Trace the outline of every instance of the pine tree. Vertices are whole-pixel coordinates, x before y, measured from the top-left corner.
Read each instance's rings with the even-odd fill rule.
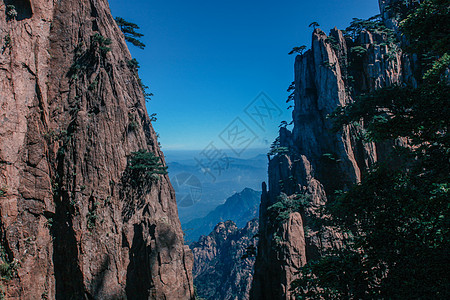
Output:
[[[133,45],[141,49],[145,49],[145,44],[140,41],[139,39],[143,37],[143,34],[136,32],[136,30],[141,28],[139,26],[133,23],[127,21],[120,17],[116,17],[115,20],[117,24],[121,30],[124,34],[125,38],[126,41],[131,43]]]

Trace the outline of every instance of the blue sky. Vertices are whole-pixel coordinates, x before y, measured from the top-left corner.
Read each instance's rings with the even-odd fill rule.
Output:
[[[147,46],[144,51],[130,46],[131,54],[141,63],[140,76],[155,95],[147,106],[149,113],[157,113],[158,121],[154,123],[164,150],[203,149],[212,142],[217,148],[229,148],[226,143],[228,130],[239,124],[252,133],[248,142],[241,143],[243,147],[255,148],[268,147],[275,137],[281,120],[291,121],[291,112],[286,109],[287,88],[293,79],[293,67],[294,57],[286,54],[295,46],[310,45],[312,29],[307,26],[315,20],[326,33],[334,26],[345,29],[353,17],[367,18],[378,13],[378,0],[252,1],[205,1],[201,0],[181,1],[109,0],[113,15],[122,17],[139,25],[144,36],[143,41]],[[263,91],[270,99],[265,102],[280,108],[281,112],[273,110],[262,127],[259,121],[244,112],[252,109],[251,103]]]

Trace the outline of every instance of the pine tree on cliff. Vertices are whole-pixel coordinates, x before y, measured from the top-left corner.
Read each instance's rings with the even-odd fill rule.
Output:
[[[302,55],[304,51],[305,51],[307,47],[304,45],[303,45],[299,47],[294,47],[288,54],[288,55],[292,55],[292,54],[296,53],[300,55]]]
[[[450,299],[449,261],[450,245],[449,237],[450,231],[450,137],[448,132],[450,123],[450,90],[448,69],[450,64],[450,14],[447,0],[428,0],[416,5],[401,23],[401,30],[410,43],[405,50],[416,55],[422,67],[420,84],[416,88],[408,86],[395,86],[381,89],[362,97],[354,103],[336,111],[333,116],[338,127],[363,120],[366,141],[380,143],[401,139],[408,142],[408,146],[396,146],[386,161],[375,165],[363,177],[362,182],[354,186],[348,191],[339,195],[326,206],[327,214],[334,216],[333,224],[353,237],[340,249],[333,250],[319,260],[310,262],[300,270],[300,279],[295,281],[292,288],[299,299]]]
[[[115,20],[117,24],[121,30],[124,34],[125,38],[126,41],[137,47],[141,49],[145,49],[145,44],[140,41],[139,39],[143,37],[143,34],[136,32],[136,30],[141,28],[137,25],[137,24],[129,22],[120,17],[116,17]]]
[[[320,26],[317,22],[313,22],[308,26],[311,27],[315,30],[316,28]]]

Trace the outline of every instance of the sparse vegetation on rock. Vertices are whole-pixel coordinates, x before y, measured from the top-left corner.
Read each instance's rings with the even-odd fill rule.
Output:
[[[303,45],[299,47],[295,47],[288,53],[289,55],[296,54],[302,55],[304,51],[305,51],[307,47],[304,45]]]
[[[132,153],[129,158],[127,169],[131,182],[137,184],[146,180],[153,181],[158,181],[161,175],[167,174],[167,167],[162,164],[159,157],[155,156],[152,152],[145,150],[141,150]]]
[[[279,224],[285,222],[289,217],[291,213],[296,212],[301,212],[304,207],[308,204],[308,198],[306,195],[302,195],[298,194],[293,196],[287,197],[284,193],[277,198],[277,202],[267,208],[267,212],[268,218],[272,224]]]
[[[9,20],[14,19],[17,17],[18,13],[16,9],[15,5],[7,5],[6,8],[6,13],[7,17]]]
[[[111,49],[111,48],[107,46],[110,46],[112,42],[110,38],[107,38],[98,33],[95,33],[92,37],[92,42],[94,45],[98,45],[99,48],[102,54],[105,54],[112,50]]]
[[[126,41],[137,47],[141,49],[145,49],[145,44],[140,41],[139,39],[143,37],[143,34],[136,32],[136,30],[141,28],[137,25],[137,24],[129,22],[120,17],[116,17],[115,20],[117,24],[121,30],[124,34],[125,38]]]

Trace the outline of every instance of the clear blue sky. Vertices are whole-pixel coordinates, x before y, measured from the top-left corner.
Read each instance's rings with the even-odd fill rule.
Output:
[[[147,106],[150,114],[154,112],[158,113],[158,121],[154,123],[155,130],[160,133],[163,150],[186,149],[202,149],[212,142],[218,147],[227,147],[219,136],[237,117],[252,130],[256,139],[248,143],[251,148],[264,147],[276,137],[278,126],[281,120],[291,121],[291,112],[286,109],[287,88],[293,79],[293,67],[294,57],[286,54],[295,46],[305,45],[310,46],[312,29],[307,26],[315,20],[326,33],[334,26],[345,29],[353,17],[366,18],[378,14],[378,0],[250,1],[241,0],[215,1],[194,0],[186,1],[109,0],[113,16],[120,16],[139,25],[144,36],[143,41],[147,46],[144,51],[130,46],[131,54],[141,63],[140,76],[155,95]],[[273,120],[260,127],[243,111],[262,90],[283,110],[281,115],[273,116]]]

